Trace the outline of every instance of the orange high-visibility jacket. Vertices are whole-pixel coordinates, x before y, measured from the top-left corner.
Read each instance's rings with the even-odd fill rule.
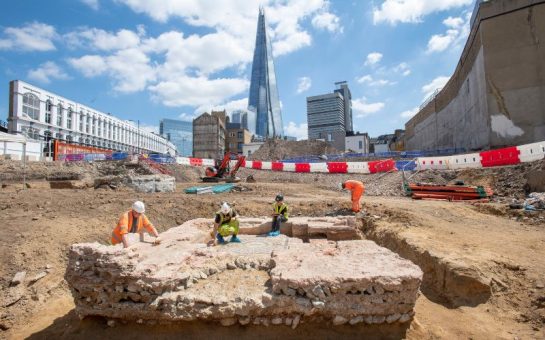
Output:
[[[345,188],[346,189],[351,191],[352,195],[352,200],[354,200],[359,199],[364,192],[365,192],[364,185],[362,182],[353,180],[348,180],[344,182]]]
[[[129,229],[132,225],[134,216],[133,218],[132,209],[122,215],[117,225],[113,231],[111,241],[114,245],[122,242],[122,235],[129,233]],[[144,227],[150,234],[155,230],[154,226],[150,223],[149,219],[142,213],[138,218],[137,225],[137,229],[136,233],[141,233]]]

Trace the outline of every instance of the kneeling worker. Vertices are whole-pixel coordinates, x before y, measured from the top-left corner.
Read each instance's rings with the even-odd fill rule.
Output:
[[[351,191],[352,207],[352,211],[356,213],[360,212],[361,209],[360,204],[360,200],[364,192],[365,192],[364,185],[362,182],[354,180],[348,180],[341,184],[343,190],[347,190]]]
[[[159,245],[160,241],[159,235],[156,229],[144,214],[145,210],[145,206],[143,202],[137,201],[132,205],[132,209],[122,215],[117,225],[112,233],[111,243],[114,245],[122,243],[125,249],[129,246],[127,238],[127,233],[136,233],[140,234],[140,241],[143,242],[144,238],[144,232],[146,231],[156,237],[154,243]]]
[[[238,243],[242,241],[237,237],[239,230],[239,222],[236,218],[237,214],[235,210],[230,207],[225,201],[222,205],[220,210],[216,213],[214,223],[214,230],[213,228],[212,236],[216,238],[219,244],[225,244],[225,237],[232,235],[230,242]]]
[[[268,236],[278,236],[280,233],[280,226],[282,222],[287,222],[289,213],[288,210],[288,205],[284,203],[284,198],[282,194],[278,194],[275,199],[275,203],[273,203],[273,211],[272,218],[273,216],[272,226],[272,230],[268,234]]]

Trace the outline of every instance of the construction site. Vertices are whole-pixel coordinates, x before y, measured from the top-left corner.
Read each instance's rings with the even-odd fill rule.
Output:
[[[7,339],[80,338],[198,338],[216,336],[223,338],[383,338],[434,339],[438,338],[507,339],[543,338],[545,321],[545,261],[545,216],[543,194],[528,194],[545,192],[545,161],[538,155],[538,160],[507,166],[473,169],[400,171],[394,170],[365,174],[300,173],[252,169],[247,162],[234,174],[240,181],[217,193],[211,190],[194,194],[187,189],[221,185],[202,183],[206,167],[172,164],[151,167],[150,162],[135,159],[86,162],[42,162],[0,161],[1,186],[0,209],[4,218],[1,234],[1,295],[0,336]],[[162,242],[154,246],[151,236],[126,248],[110,245],[110,235],[120,215],[129,209],[136,199],[146,203],[146,215],[159,231]],[[239,214],[241,243],[210,246],[214,216],[223,202],[228,202]],[[279,237],[264,237],[270,229],[271,204],[280,191],[290,208],[290,220],[282,224]],[[360,214],[352,213],[350,195],[339,189],[339,184],[348,179],[363,181],[365,188]],[[456,185],[465,194],[449,194],[445,197],[417,197],[430,187],[436,193]],[[469,188],[485,188],[475,197],[464,198]]]

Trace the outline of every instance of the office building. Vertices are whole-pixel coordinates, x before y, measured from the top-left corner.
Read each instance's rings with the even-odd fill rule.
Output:
[[[227,129],[226,138],[226,151],[231,152],[238,154],[243,154],[243,145],[251,142],[252,135],[247,129],[241,128],[240,124],[232,123],[234,125],[239,125],[238,127],[230,128]]]
[[[340,88],[331,93],[317,96],[307,97],[307,112],[308,134],[308,139],[320,139],[329,142],[339,150],[345,150],[347,129],[346,118],[350,120],[349,125],[351,130],[352,125],[351,100],[347,101],[345,97],[351,98],[350,92],[345,82],[342,82]]]
[[[248,110],[256,113],[256,122],[255,131],[250,121],[248,121],[248,129],[253,133],[266,138],[270,138],[283,137],[283,125],[278,92],[272,52],[271,43],[266,30],[266,23],[264,9],[260,8],[257,28],[256,39],[252,68],[250,90],[249,95]]]
[[[352,98],[350,90],[346,81],[344,81],[335,83],[335,85],[339,87],[333,92],[338,92],[343,96],[344,100],[344,105],[345,127],[345,132],[353,132],[352,105]]]
[[[8,128],[10,133],[20,133],[32,140],[41,140],[50,141],[55,139],[70,143],[96,147],[115,151],[175,154],[175,146],[165,138],[156,134],[142,130],[136,122],[119,119],[108,113],[101,112],[91,107],[66,98],[19,80],[10,81]]]
[[[160,134],[175,145],[177,149],[177,154],[180,156],[187,156],[191,157],[193,153],[193,129],[192,122],[178,120],[172,119],[162,119],[160,123]]]
[[[193,120],[193,156],[197,158],[203,158],[222,159],[224,155],[225,151],[226,119],[226,115],[225,111],[212,111],[211,114],[205,112],[201,115]]]

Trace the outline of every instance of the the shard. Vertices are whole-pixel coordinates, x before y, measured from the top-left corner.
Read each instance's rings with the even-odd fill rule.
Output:
[[[254,55],[252,67],[251,81],[248,106],[248,110],[256,113],[256,134],[262,137],[269,138],[282,137],[284,136],[281,111],[280,106],[275,71],[270,40],[267,34],[266,27],[265,13],[263,8],[260,8],[258,22]]]

